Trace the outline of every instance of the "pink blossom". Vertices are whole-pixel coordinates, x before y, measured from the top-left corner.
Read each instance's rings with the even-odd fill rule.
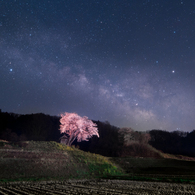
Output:
[[[82,117],[75,113],[69,113],[65,112],[65,114],[61,114],[60,124],[61,122],[60,128],[60,132],[69,135],[67,145],[71,145],[76,138],[78,142],[84,141],[88,141],[88,139],[95,135],[99,137],[97,126],[97,125],[90,120],[86,116]]]

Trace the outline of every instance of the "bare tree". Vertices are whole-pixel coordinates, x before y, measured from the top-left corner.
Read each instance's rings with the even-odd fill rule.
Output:
[[[60,132],[68,135],[68,139],[67,144],[68,145],[70,146],[76,138],[78,142],[84,141],[88,141],[88,139],[95,135],[99,137],[97,126],[97,125],[90,120],[86,116],[82,117],[75,113],[68,113],[66,112],[65,114],[61,114],[60,124],[61,122],[60,128]]]
[[[135,140],[135,137],[133,135],[134,130],[131,128],[124,127],[124,128],[119,129],[118,134],[119,132],[119,140],[120,140],[122,144],[127,145],[131,142]]]
[[[128,145],[136,142],[137,143],[143,144],[147,144],[150,139],[151,139],[149,133],[143,132],[134,131],[133,129],[129,128],[122,128],[118,130],[119,134],[119,138],[124,145],[128,146]]]

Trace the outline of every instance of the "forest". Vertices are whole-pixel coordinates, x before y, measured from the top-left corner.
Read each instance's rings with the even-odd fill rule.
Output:
[[[175,131],[169,132],[165,130],[156,130],[158,129],[146,130],[145,132],[141,132],[135,131],[130,128],[119,128],[112,125],[108,122],[92,121],[98,125],[97,126],[99,134],[99,138],[96,136],[94,136],[88,141],[77,142],[76,139],[73,143],[74,146],[79,148],[84,151],[90,151],[88,152],[99,154],[110,157],[114,157],[137,156],[138,152],[140,156],[147,157],[151,157],[158,158],[158,154],[149,150],[148,145],[150,145],[155,148],[165,153],[195,157],[195,129],[190,132],[180,131]],[[21,115],[19,114],[3,112],[0,109],[0,139],[8,141],[15,143],[19,143],[23,141],[53,141],[60,142],[60,138],[62,135],[59,130],[60,122],[60,117],[47,115],[42,113]],[[132,141],[128,145],[125,141],[126,137]],[[131,135],[131,137],[127,136]]]

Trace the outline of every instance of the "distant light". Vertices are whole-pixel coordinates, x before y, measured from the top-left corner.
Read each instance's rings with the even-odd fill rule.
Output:
[[[12,70],[14,69],[10,68],[10,72],[14,71]]]
[[[175,73],[175,70],[172,70],[172,73]]]
[[[158,61],[155,62],[158,63]]]

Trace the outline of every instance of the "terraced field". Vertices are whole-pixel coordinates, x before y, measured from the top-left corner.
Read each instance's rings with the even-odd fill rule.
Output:
[[[83,180],[69,180],[61,182],[41,182],[35,183],[31,182],[7,183],[3,185],[0,185],[0,194],[5,195],[19,195],[48,194],[62,195],[64,194],[68,195],[69,194],[73,195],[80,194],[91,194],[95,195],[98,194],[103,195],[107,194],[114,195],[127,195],[146,194],[150,195],[157,194],[179,195],[184,194],[188,195],[188,194],[192,195],[195,194],[195,186],[190,184],[179,184],[155,182],[144,182],[136,181],[114,180],[105,180],[101,179],[87,180],[81,179]]]
[[[6,149],[5,147],[0,148],[0,195],[39,194],[108,194],[112,195],[117,194],[159,194],[195,194],[195,161],[189,160],[167,159],[138,158],[128,157],[123,158],[107,157],[82,151],[73,147],[69,147],[55,142],[25,142],[26,147],[12,146]]]

